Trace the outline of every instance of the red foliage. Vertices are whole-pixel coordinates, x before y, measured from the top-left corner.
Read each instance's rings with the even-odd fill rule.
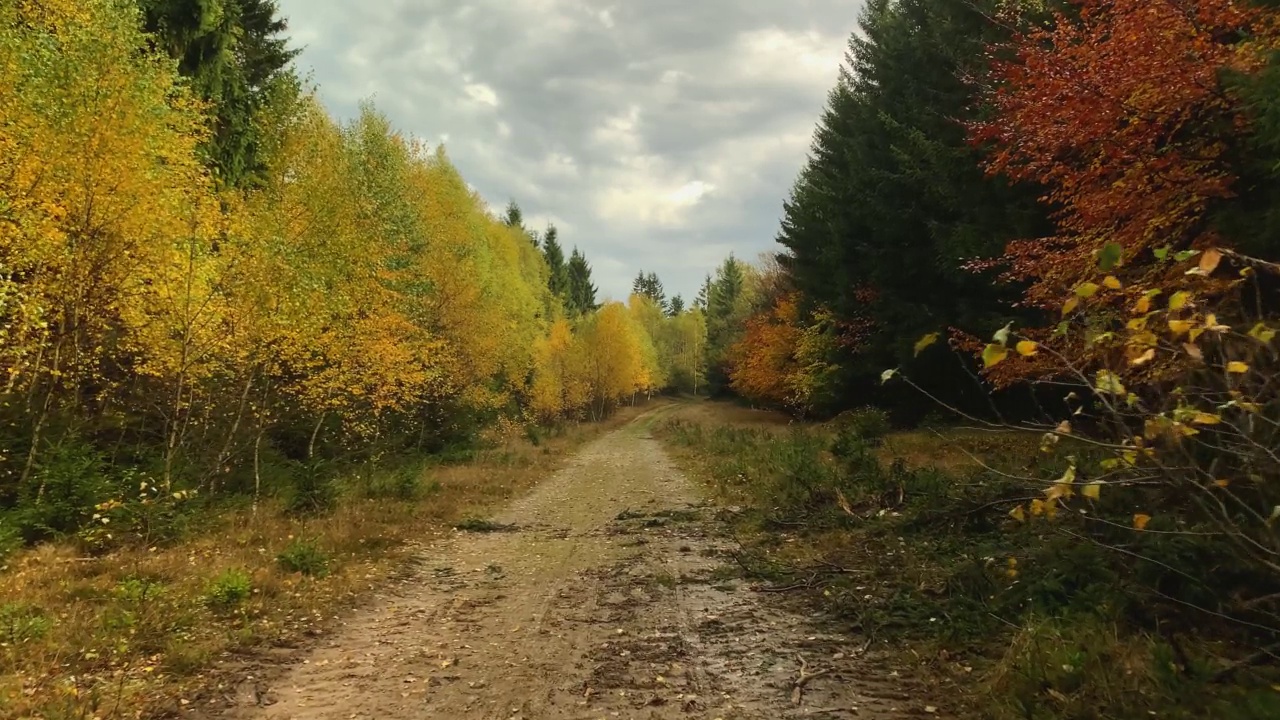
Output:
[[[1226,159],[1229,143],[1244,122],[1238,104],[1222,87],[1223,70],[1249,72],[1260,67],[1279,36],[1275,14],[1232,0],[1076,0],[1077,19],[1058,13],[1048,27],[1029,30],[1014,40],[1014,60],[996,62],[992,69],[998,86],[987,97],[996,111],[994,118],[971,125],[972,140],[992,147],[988,171],[1045,186],[1043,200],[1057,210],[1058,233],[1050,237],[1011,241],[1006,250],[1007,279],[1030,282],[1026,300],[1030,305],[1058,308],[1074,286],[1096,271],[1095,251],[1110,241],[1122,245],[1126,264],[1149,268],[1153,246],[1195,247],[1218,242],[1204,220],[1214,203],[1230,197],[1235,177]]]

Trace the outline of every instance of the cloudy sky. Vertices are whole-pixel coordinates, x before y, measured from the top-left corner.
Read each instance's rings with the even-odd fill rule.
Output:
[[[695,294],[702,277],[730,252],[749,259],[772,247],[782,202],[800,167],[862,2],[858,0],[367,0],[279,0],[295,45],[304,47],[299,66],[318,83],[322,100],[338,117],[352,117],[360,100],[371,99],[405,132],[444,146],[465,177],[498,210],[514,197],[535,229],[554,221],[567,248],[575,244],[586,253],[602,295],[624,298],[638,269],[657,272],[670,293]]]

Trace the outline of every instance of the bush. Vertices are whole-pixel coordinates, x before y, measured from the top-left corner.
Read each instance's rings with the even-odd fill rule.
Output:
[[[13,647],[42,638],[53,626],[53,620],[48,618],[40,608],[24,603],[0,603],[0,637],[3,637],[3,643]]]
[[[250,577],[245,571],[238,569],[228,569],[213,579],[206,590],[205,597],[206,604],[215,610],[226,611],[233,609],[249,598],[252,592],[252,586]]]
[[[284,570],[314,577],[322,577],[327,574],[329,558],[314,542],[299,539],[295,539],[284,551],[277,556],[277,561]]]
[[[856,442],[860,442],[875,446],[879,445],[892,429],[888,413],[878,408],[866,407],[844,413],[836,419],[835,423],[837,430],[837,444]]]
[[[98,451],[73,433],[56,443],[51,443],[37,454],[34,470],[25,487],[20,489],[19,506],[22,510],[13,516],[17,522],[19,531],[28,543],[78,531],[91,517],[96,505],[108,499],[114,491],[114,486],[106,474],[106,464]]]

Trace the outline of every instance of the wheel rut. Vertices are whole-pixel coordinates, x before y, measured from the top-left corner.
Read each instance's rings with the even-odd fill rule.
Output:
[[[416,549],[412,571],[395,580],[320,641],[277,667],[246,668],[193,715],[238,720],[596,719],[601,718],[762,720],[807,717],[875,719],[948,716],[908,681],[867,652],[860,638],[831,632],[823,619],[774,595],[757,592],[725,570],[726,557],[734,547],[717,515],[647,431],[654,418],[644,417],[585,446],[564,468],[492,520],[512,527],[498,533],[460,532],[448,539]]]

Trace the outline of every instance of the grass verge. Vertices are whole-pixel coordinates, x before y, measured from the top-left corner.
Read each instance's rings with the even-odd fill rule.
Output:
[[[1252,581],[1219,540],[1193,532],[1133,533],[1127,518],[1070,514],[1051,522],[1017,522],[1009,510],[1028,500],[1025,486],[1001,474],[1054,476],[1062,471],[1037,453],[1037,438],[967,432],[890,434],[886,425],[848,419],[822,426],[793,426],[781,431],[775,421],[755,428],[739,420],[716,422],[713,404],[670,420],[658,431],[692,475],[703,480],[723,502],[740,506],[735,531],[744,546],[738,561],[745,573],[782,590],[803,593],[880,646],[950,689],[964,716],[994,719],[1092,720],[1145,717],[1247,720],[1280,717],[1280,674],[1272,661],[1276,639],[1266,631],[1223,620],[1218,614],[1231,602],[1230,588]]]

